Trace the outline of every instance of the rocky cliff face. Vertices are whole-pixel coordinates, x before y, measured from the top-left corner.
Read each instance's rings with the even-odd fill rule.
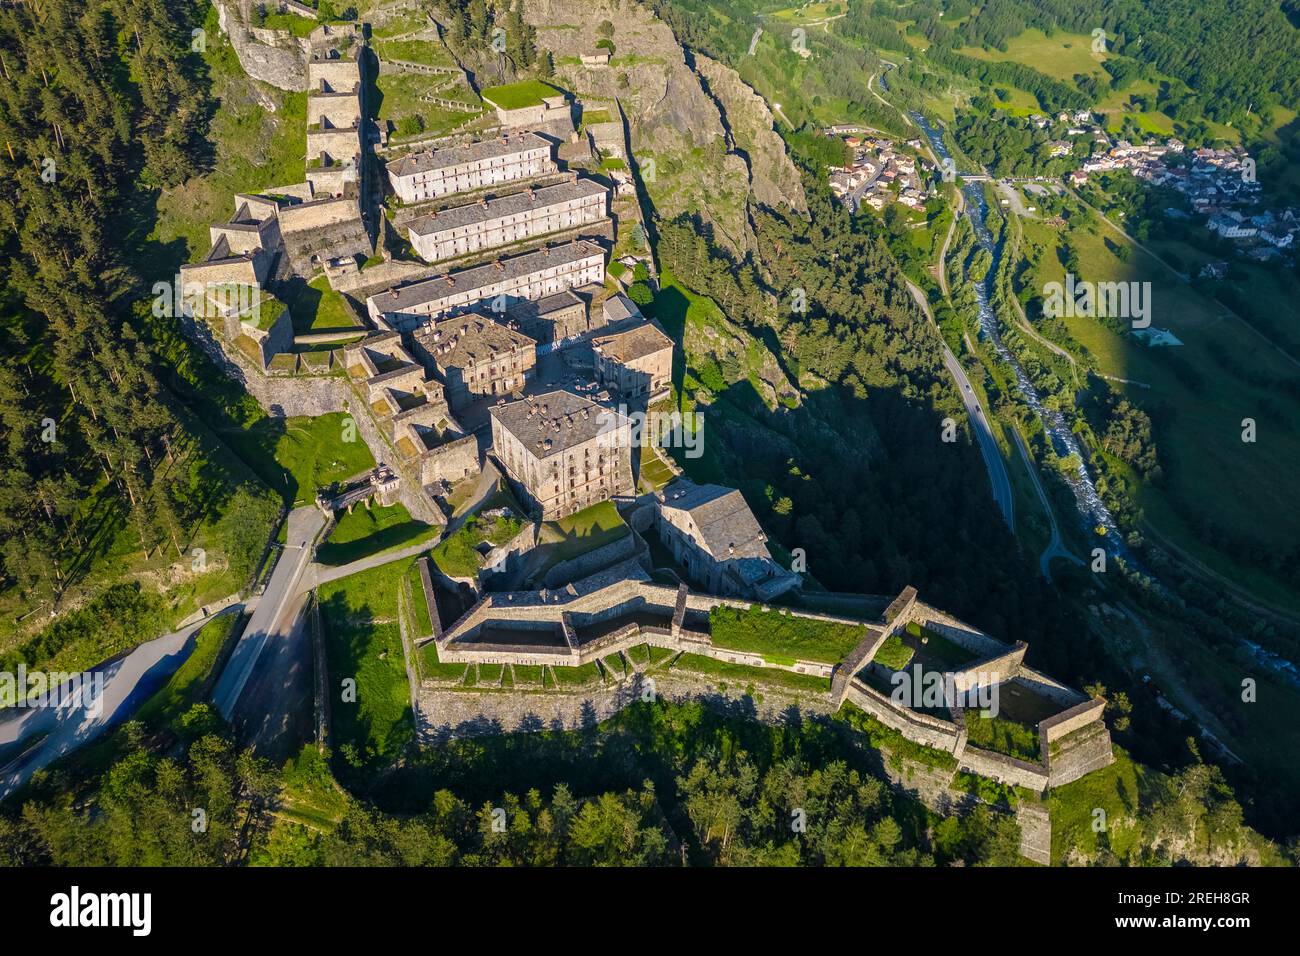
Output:
[[[212,0],[217,8],[220,28],[230,39],[242,68],[251,77],[286,91],[301,91],[307,88],[305,41],[299,41],[286,31],[253,30],[248,26],[252,0]]]
[[[732,68],[696,52],[693,56],[696,71],[704,81],[705,89],[718,104],[732,141],[732,148],[747,157],[753,195],[760,203],[772,207],[789,206],[801,213],[806,213],[807,207],[800,174],[787,154],[784,141],[776,131],[773,116],[765,101]]]
[[[802,212],[806,207],[798,176],[775,133],[765,104],[727,66],[708,60],[706,81],[692,66],[670,28],[645,7],[626,0],[527,0],[526,18],[538,28],[538,44],[551,51],[556,61],[557,83],[582,96],[619,100],[629,124],[632,149],[651,199],[660,215],[669,218],[683,212],[698,213],[713,225],[717,239],[738,253],[752,245],[745,206],[750,197],[773,206],[788,205]],[[615,54],[608,67],[588,68],[579,63],[581,54],[594,51],[600,23],[607,20],[614,25]]]

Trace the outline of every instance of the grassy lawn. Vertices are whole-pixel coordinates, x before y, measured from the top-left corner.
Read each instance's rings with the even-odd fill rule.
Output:
[[[222,615],[206,623],[194,637],[195,645],[190,654],[165,685],[142,705],[133,718],[155,728],[177,728],[179,721],[193,704],[200,702],[201,692],[211,674],[222,645],[242,618],[239,613],[231,612]]]
[[[977,59],[1001,62],[1017,62],[1071,85],[1076,74],[1104,75],[1101,57],[1091,52],[1092,37],[1086,35],[1059,32],[1049,37],[1036,29],[1030,29],[1009,40],[1005,51],[969,47],[958,49],[959,53]]]
[[[511,666],[513,672],[515,687],[534,687],[539,688],[543,685],[544,677],[544,668],[539,665],[521,665],[515,664]]]
[[[368,448],[345,413],[332,413],[318,417],[262,418],[247,429],[225,429],[220,434],[250,465],[267,485],[281,493],[286,501],[296,505],[312,501],[318,490],[374,467],[375,462]]]
[[[398,588],[408,565],[396,561],[322,586],[317,593],[324,624],[331,694],[332,736],[337,757],[353,770],[374,769],[398,759],[413,738],[414,726],[397,616]],[[344,700],[343,681],[355,680],[355,701]]]
[[[905,644],[897,634],[892,634],[885,640],[874,656],[873,661],[892,670],[899,670],[909,663],[915,653],[915,649]]]
[[[1097,851],[1099,834],[1094,830],[1095,809],[1105,810],[1106,825],[1105,838],[1113,851],[1121,857],[1125,856],[1139,835],[1132,823],[1132,816],[1146,787],[1147,769],[1133,762],[1125,751],[1117,747],[1114,751],[1116,759],[1112,765],[1093,772],[1067,785],[1053,788],[1048,797],[1048,807],[1052,825],[1052,863],[1061,864],[1069,850],[1076,848],[1088,854]]]
[[[460,681],[466,672],[466,665],[462,663],[441,663],[435,642],[429,642],[420,649],[420,671],[422,676],[436,681]]]
[[[807,692],[824,693],[830,691],[830,679],[773,668],[758,668],[714,659],[706,656],[682,653],[672,665],[673,669],[687,671],[711,678],[717,678],[720,685],[724,687],[730,682],[747,685],[756,684]]]
[[[417,638],[433,634],[433,629],[428,602],[425,596],[419,568],[419,563],[418,559],[412,562],[407,574],[407,581],[410,589],[412,616],[415,634]]]
[[[1151,282],[1152,326],[1171,330],[1184,345],[1154,348],[1093,318],[1074,317],[1063,319],[1070,336],[1084,348],[1086,361],[1102,373],[1149,386],[1109,382],[1119,394],[1151,415],[1163,477],[1159,485],[1134,479],[1134,493],[1147,521],[1174,543],[1262,597],[1293,608],[1300,604],[1286,587],[1206,541],[1205,528],[1223,529],[1220,538],[1237,538],[1258,549],[1286,548],[1300,536],[1300,511],[1294,507],[1294,463],[1300,460],[1300,409],[1289,393],[1300,376],[1287,360],[1214,301],[1182,281],[1122,237],[1094,221],[1069,231],[1068,240],[1079,256],[1081,279]],[[1045,250],[1024,283],[1040,290],[1047,281],[1061,281],[1064,271],[1057,254],[1064,236],[1043,224],[1025,222],[1025,236]],[[1296,307],[1266,282],[1252,283],[1250,297],[1257,294],[1276,308],[1271,315],[1294,318]],[[1242,442],[1242,419],[1255,418],[1261,438],[1252,444]],[[1129,247],[1129,261],[1123,262],[1104,242]]]
[[[511,110],[541,104],[543,98],[558,95],[561,91],[539,80],[531,79],[515,83],[492,87],[482,90],[482,98],[492,104],[504,110]]]
[[[866,635],[866,626],[822,621],[754,607],[744,610],[722,606],[713,609],[710,614],[711,638],[715,646],[758,654],[773,658],[810,660],[833,664],[844,658]]]
[[[500,516],[485,520],[475,516],[469,519],[456,533],[438,544],[431,553],[433,560],[444,573],[452,577],[474,577],[482,564],[482,558],[476,548],[485,541],[494,547],[507,543],[524,527],[519,519]]]
[[[374,504],[369,508],[355,504],[351,513],[342,513],[327,541],[318,548],[317,555],[322,564],[341,565],[369,556],[408,545],[437,534],[439,529],[423,522],[412,519],[406,508],[399,503],[387,507]]]
[[[919,653],[926,667],[938,667],[944,670],[959,670],[977,659],[977,655],[934,631],[920,626],[914,621],[908,623],[905,628],[906,637],[903,641]]]
[[[604,501],[562,519],[542,523],[538,545],[547,547],[547,567],[586,553],[623,538],[630,532],[612,501]]]
[[[654,490],[659,490],[673,478],[674,474],[664,462],[653,446],[643,444],[640,448],[640,477],[652,486]]]
[[[346,305],[342,294],[332,289],[323,275],[303,286],[291,307],[295,335],[346,329],[352,330],[357,328],[357,320]]]
[[[576,667],[566,666],[552,666],[550,670],[560,688],[581,687],[600,682],[600,673],[598,665],[594,661]]]
[[[1035,728],[1003,717],[983,717],[975,709],[965,713],[969,745],[1029,762],[1037,762],[1040,756],[1039,736]]]
[[[262,25],[264,29],[276,31],[286,31],[298,38],[307,38],[320,25],[319,21],[296,15],[292,13],[275,11],[266,13],[265,20]]]

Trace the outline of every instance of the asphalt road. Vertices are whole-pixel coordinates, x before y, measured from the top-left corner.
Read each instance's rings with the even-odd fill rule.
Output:
[[[942,345],[944,363],[955,383],[970,418],[989,476],[993,496],[1007,523],[1014,531],[1014,500],[1006,467],[992,433],[990,422],[967,376],[945,341]],[[933,324],[934,320],[927,300],[923,292],[909,280],[908,286],[914,298]]]
[[[25,739],[34,743],[0,769],[0,799],[25,784],[36,771],[47,766],[63,755],[93,740],[109,728],[125,720],[177,670],[193,649],[192,637],[211,617],[180,630],[144,643],[126,653],[96,666],[85,674],[102,674],[102,691],[87,708],[77,702],[67,707],[13,708],[0,713],[0,748]],[[218,613],[236,613],[244,607],[237,603]]]
[[[306,505],[293,510],[287,518],[286,542],[263,594],[216,686],[213,697],[214,704],[227,722],[231,720],[237,703],[268,641],[274,638],[284,639],[293,625],[293,615],[289,606],[299,593],[299,582],[311,559],[316,538],[325,525],[325,517],[315,505]]]

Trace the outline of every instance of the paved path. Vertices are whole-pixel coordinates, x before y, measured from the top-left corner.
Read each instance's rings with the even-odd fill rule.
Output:
[[[1006,467],[992,433],[988,417],[960,364],[941,336],[944,363],[955,383],[970,418],[989,475],[993,496],[1007,523],[1014,530],[1014,500]],[[911,293],[931,323],[937,327],[928,302],[922,290],[909,280],[906,280]]]
[[[312,563],[303,575],[299,587],[299,591],[309,590],[333,581],[399,560],[417,556],[429,550],[436,543],[435,539],[426,538],[414,544],[395,550],[372,555],[341,566],[332,566]]]
[[[0,747],[44,735],[44,739],[0,768],[0,799],[25,784],[36,771],[47,766],[60,757],[93,740],[111,727],[125,720],[170,678],[193,650],[192,637],[211,617],[177,631],[146,642],[126,653],[96,666],[85,673],[102,675],[102,692],[88,709],[78,703],[62,709],[47,707],[33,709],[15,708],[0,712]],[[242,603],[224,608],[219,614],[242,611]]]
[[[308,565],[316,539],[325,525],[325,517],[314,504],[300,507],[290,513],[287,520],[286,542],[259,603],[219,680],[213,696],[213,702],[225,720],[230,720],[237,702],[268,640],[275,636],[283,636],[286,627],[291,627],[293,622],[284,620],[286,606],[300,593],[299,582]]]
[[[1085,563],[1064,547],[1054,512],[1040,479],[1036,464],[1029,454],[1018,430],[1013,427],[1011,432],[1024,464],[1038,495],[1042,508],[1048,519],[1050,531],[1049,543],[1040,556],[1040,572],[1045,579],[1051,580],[1050,563],[1053,558],[1060,557],[1081,565]]]

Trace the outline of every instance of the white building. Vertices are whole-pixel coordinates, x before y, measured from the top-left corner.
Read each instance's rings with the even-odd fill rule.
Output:
[[[577,240],[468,269],[420,281],[371,296],[367,301],[369,315],[383,327],[404,331],[414,328],[430,319],[464,311],[486,301],[492,311],[501,313],[519,299],[535,300],[569,289],[604,281],[604,251],[592,242]]]
[[[390,162],[386,167],[390,184],[403,203],[415,203],[439,197],[553,173],[558,169],[552,157],[552,142],[530,132],[521,132],[463,146],[422,152]]]
[[[426,261],[433,262],[459,257],[485,249],[507,245],[534,237],[571,229],[603,220],[607,213],[607,189],[592,180],[576,179],[535,190],[531,188],[499,198],[483,198],[476,202],[433,212],[411,221],[407,227],[413,249]]]

